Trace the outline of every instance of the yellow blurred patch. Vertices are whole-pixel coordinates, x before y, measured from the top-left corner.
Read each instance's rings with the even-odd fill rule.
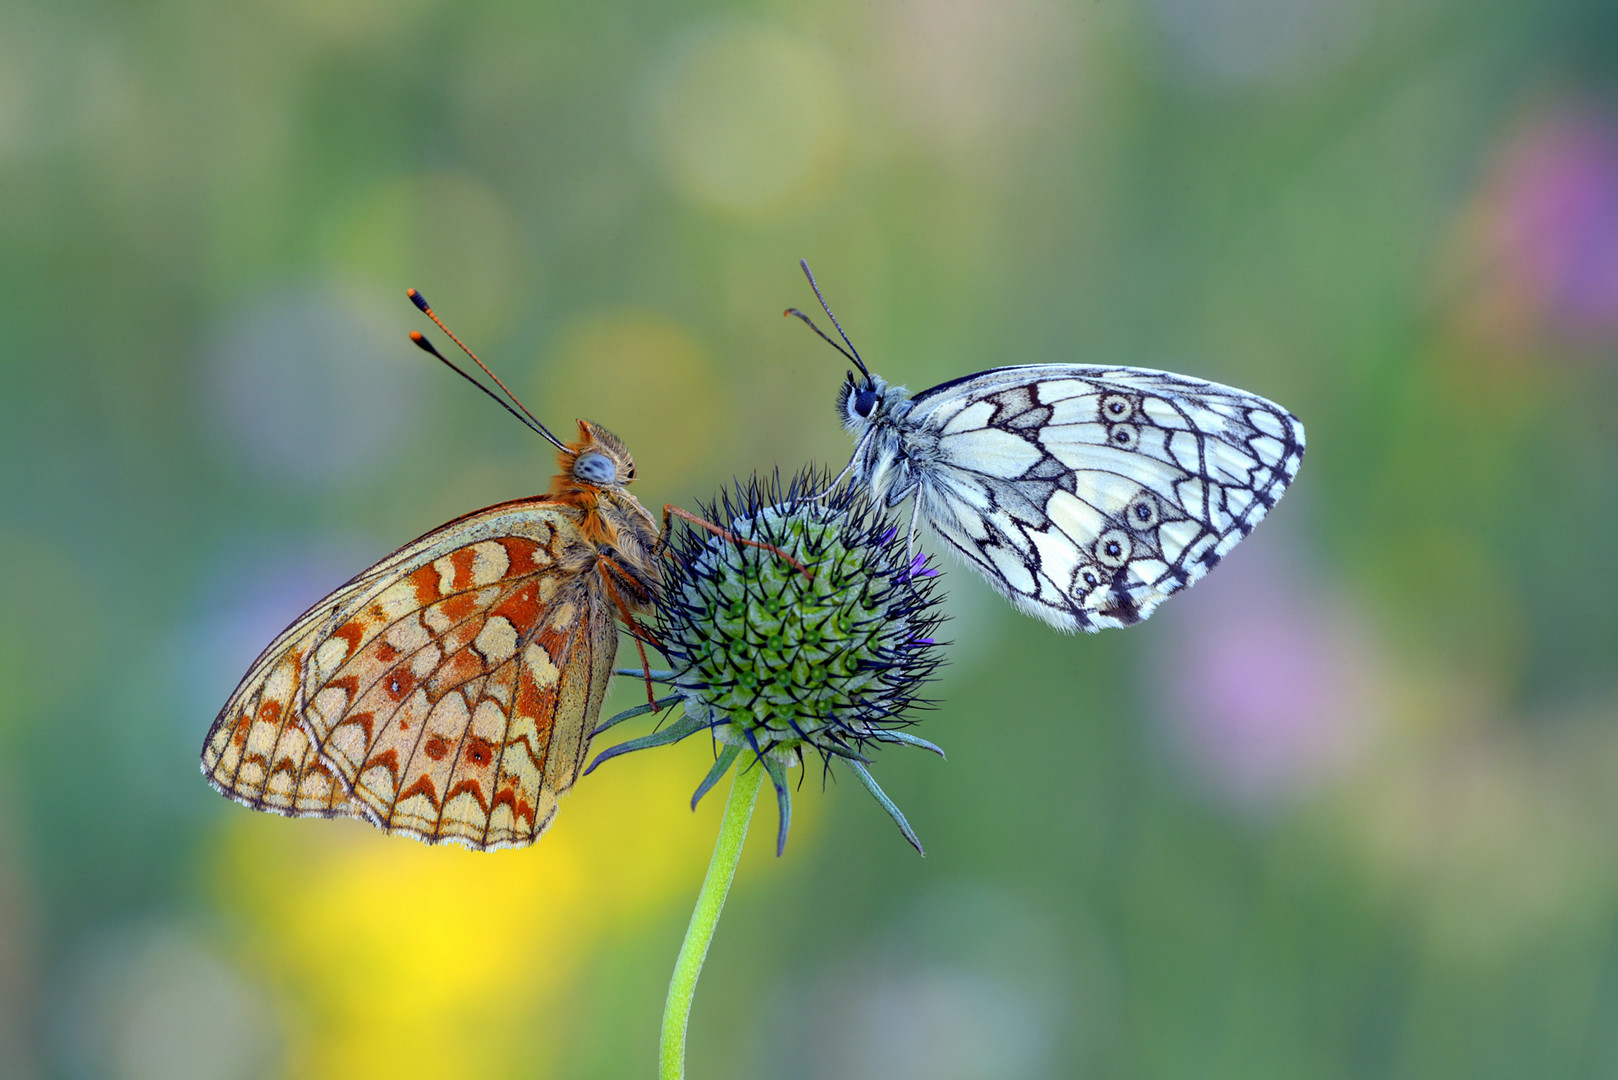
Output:
[[[684,326],[652,313],[620,312],[589,317],[567,329],[541,398],[543,415],[596,420],[624,439],[635,459],[640,484],[635,490],[655,513],[661,502],[680,498],[670,485],[686,483],[705,466],[728,461],[733,444],[734,400],[708,349]],[[572,438],[572,425],[563,421],[563,437]]]
[[[677,189],[694,200],[743,218],[769,218],[825,191],[843,158],[847,105],[836,62],[815,44],[769,27],[739,24],[692,34],[672,54],[657,85],[654,103],[660,156]]]
[[[714,840],[728,779],[692,814],[688,797],[712,761],[708,741],[696,737],[676,747],[614,760],[587,778],[565,799],[554,828],[532,849],[484,854],[393,838],[358,822],[293,821],[244,811],[227,815],[212,871],[220,907],[240,927],[243,961],[286,998],[286,1010],[294,1019],[287,1074],[302,1077],[434,1076],[438,1080],[544,1074],[544,1065],[527,1056],[533,1017],[568,984],[599,939],[616,928],[693,899]],[[755,820],[755,832],[773,836],[773,809],[765,798]],[[804,843],[806,819],[794,827],[795,846]],[[752,844],[751,862],[765,854]],[[658,1019],[648,1016],[647,1039]]]

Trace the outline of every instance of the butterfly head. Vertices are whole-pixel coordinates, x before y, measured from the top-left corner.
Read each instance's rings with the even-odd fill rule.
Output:
[[[613,490],[621,490],[635,479],[635,466],[632,457],[622,441],[604,428],[585,420],[579,420],[579,439],[558,452],[559,471],[553,483],[552,495],[559,497]]]
[[[858,435],[874,423],[879,423],[890,409],[894,392],[881,377],[870,375],[857,378],[851,371],[839,391],[838,410],[846,429]]]

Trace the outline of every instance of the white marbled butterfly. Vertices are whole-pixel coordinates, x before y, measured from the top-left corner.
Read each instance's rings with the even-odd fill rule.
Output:
[[[837,409],[857,445],[842,476],[888,508],[912,498],[911,545],[919,518],[925,520],[950,547],[1020,609],[1066,631],[1095,631],[1141,622],[1166,598],[1200,579],[1240,542],[1278,501],[1298,472],[1305,448],[1304,426],[1290,411],[1246,391],[1178,374],[1138,367],[1047,364],[996,368],[940,384],[915,395],[870,373],[819,293],[806,262],[803,269],[844,344],[839,346],[798,309],[788,309],[859,368],[841,387]]]

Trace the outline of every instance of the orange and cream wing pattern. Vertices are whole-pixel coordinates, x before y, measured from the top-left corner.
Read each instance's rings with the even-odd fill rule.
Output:
[[[301,723],[304,772],[276,782],[294,792],[290,813],[314,813],[296,804],[311,800],[321,768],[336,776],[332,813],[360,813],[384,829],[431,842],[453,841],[478,850],[532,844],[553,819],[558,799],[577,779],[612,670],[618,641],[615,614],[595,589],[596,549],[580,529],[581,510],[548,500],[532,499],[490,507],[444,526],[401,550],[328,598],[279,639],[233,697],[209,738],[204,767],[230,717],[258,717],[264,701],[290,694],[289,728]],[[289,757],[295,740],[282,731],[276,749]],[[244,735],[265,742],[276,736],[249,726]],[[263,803],[223,788],[227,794],[258,808]]]
[[[579,511],[557,504],[536,504],[516,514],[496,509],[488,538],[467,540],[468,522],[459,523],[454,547],[431,543],[385,584],[353,598],[331,617],[332,631],[304,660],[299,693],[304,724],[328,764],[346,781],[352,794],[384,828],[430,841],[455,841],[479,850],[532,843],[552,820],[558,799],[577,778],[615,659],[617,634],[614,612],[599,600],[593,586],[595,550],[578,528]]]
[[[332,603],[339,602],[351,583],[299,619],[264,650],[214,722],[204,743],[202,770],[212,786],[222,794],[252,808],[286,816],[367,817],[363,809],[349,799],[345,787],[315,751],[297,717],[295,702],[303,659],[312,643],[318,641]]]

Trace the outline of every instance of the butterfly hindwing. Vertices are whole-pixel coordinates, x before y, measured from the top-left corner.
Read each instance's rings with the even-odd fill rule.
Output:
[[[600,426],[580,419],[578,440],[563,444],[535,421],[530,425],[557,446],[558,471],[546,496],[507,502],[465,515],[415,540],[342,586],[299,618],[261,654],[212,725],[203,747],[203,771],[216,790],[250,807],[291,816],[358,816],[393,834],[484,850],[531,845],[551,823],[560,797],[578,779],[613,671],[620,620],[640,635],[636,617],[652,613],[659,580],[660,534],[653,516],[626,489],[635,477],[635,462],[622,442]]]
[[[248,805],[291,815],[362,816],[387,830],[432,842],[451,841],[482,850],[533,843],[554,817],[558,799],[577,778],[610,676],[617,646],[616,616],[595,586],[595,549],[580,529],[581,510],[535,498],[491,507],[437,529],[368,570],[316,605],[271,645],[226,704],[205,745],[203,767],[218,790]]]
[[[1068,365],[1042,365],[997,369],[925,390],[897,423],[902,450],[917,466],[917,507],[943,538],[1020,608],[1063,628],[1092,630],[1138,623],[1168,596],[1199,579],[1262,519],[1297,473],[1305,446],[1301,422],[1264,398],[1222,385],[1149,369]]]
[[[315,751],[297,718],[296,701],[302,661],[312,642],[317,641],[332,604],[342,600],[342,588],[299,619],[265,649],[212,724],[204,744],[201,766],[211,785],[222,794],[249,807],[286,816],[366,817],[362,808],[350,800],[343,785]]]
[[[429,841],[451,840],[478,849],[531,844],[549,824],[560,795],[574,783],[617,650],[615,618],[594,585],[594,551],[579,528],[579,510],[537,501],[526,506],[497,508],[455,524],[450,540],[423,538],[371,590],[353,597],[330,617],[324,641],[305,658],[300,686],[304,724],[324,758],[381,827]]]

